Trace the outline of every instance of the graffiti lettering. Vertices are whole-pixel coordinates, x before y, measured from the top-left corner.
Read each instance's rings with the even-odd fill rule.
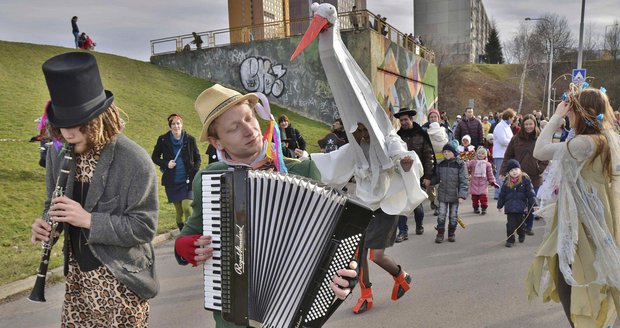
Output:
[[[272,95],[277,98],[283,94],[285,87],[283,80],[281,79],[286,73],[287,69],[282,65],[272,65],[270,59],[262,57],[248,57],[240,64],[240,74],[241,82],[245,90],[251,92],[261,92],[267,95]]]

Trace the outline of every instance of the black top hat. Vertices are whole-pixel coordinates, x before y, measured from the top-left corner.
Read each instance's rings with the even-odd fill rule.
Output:
[[[400,109],[399,112],[398,112],[393,115],[397,118],[400,118],[400,116],[407,115],[412,116],[412,117],[416,115],[418,111],[411,109],[405,107],[405,108]]]
[[[51,101],[46,110],[48,119],[56,128],[69,128],[79,126],[93,119],[111,106],[114,97],[111,91],[104,90],[96,61],[94,56],[85,52],[70,52],[53,57],[47,60],[42,67],[50,94]]]

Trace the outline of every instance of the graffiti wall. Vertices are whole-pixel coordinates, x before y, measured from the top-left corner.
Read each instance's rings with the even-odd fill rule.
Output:
[[[436,107],[438,96],[438,74],[437,67],[426,60],[419,57],[381,36],[377,34],[372,34],[372,62],[376,69],[373,83],[374,93],[387,112],[395,113],[404,108],[414,108],[418,113],[415,119],[420,123],[425,122],[429,108]]]
[[[318,55],[318,42],[313,42],[292,63],[288,60],[302,37],[294,37],[289,39],[262,41],[225,47],[211,48],[181,53],[155,56],[150,59],[153,63],[231,87],[242,92],[261,92],[267,95],[271,102],[288,108],[304,116],[330,123],[338,116],[337,109]],[[412,107],[423,113],[437,101],[437,70],[435,66],[397,46],[374,31],[367,30],[356,33],[349,32],[341,34],[343,41],[356,61],[373,83],[375,94],[386,110],[393,113],[404,107]]]

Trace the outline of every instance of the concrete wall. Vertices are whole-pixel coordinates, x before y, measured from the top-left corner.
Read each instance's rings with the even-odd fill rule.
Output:
[[[294,111],[304,116],[330,123],[338,116],[335,103],[318,55],[318,43],[314,42],[306,48],[304,52],[292,62],[288,60],[302,37],[284,39],[265,41],[172,54],[154,56],[150,59],[152,63],[183,72],[201,78],[216,82],[243,92],[261,92],[269,96],[270,101]],[[395,112],[402,107],[414,107],[424,112],[437,101],[437,70],[436,66],[396,45],[371,29],[357,32],[344,32],[342,38],[352,55],[372,82],[376,96],[388,111]]]

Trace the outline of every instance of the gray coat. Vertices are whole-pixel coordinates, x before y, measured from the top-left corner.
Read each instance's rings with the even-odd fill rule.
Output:
[[[468,191],[469,186],[467,168],[465,163],[461,159],[455,158],[455,159],[442,161],[437,167],[437,172],[440,180],[437,195],[439,202],[452,203],[458,202],[458,198],[467,199]]]
[[[155,275],[154,261],[155,257],[151,242],[156,233],[158,213],[158,198],[156,174],[149,155],[142,148],[122,134],[106,145],[102,151],[90,184],[84,207],[92,216],[88,245],[96,258],[111,271],[118,280],[143,299],[153,298],[159,290],[159,284]],[[48,152],[46,181],[48,198],[45,204],[45,212],[49,209],[52,194],[60,168],[61,158],[53,146]],[[75,176],[75,162],[68,180],[66,195],[71,198]],[[68,259],[65,253],[65,275],[68,267]],[[67,238],[65,238],[65,251],[70,247]]]

